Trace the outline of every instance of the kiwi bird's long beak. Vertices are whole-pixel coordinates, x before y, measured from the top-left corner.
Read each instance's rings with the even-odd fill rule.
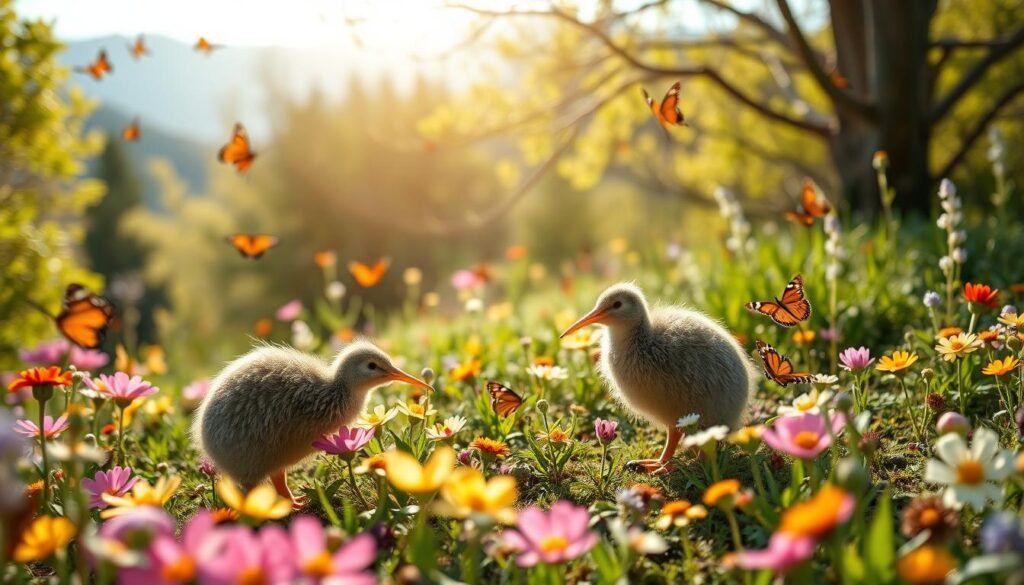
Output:
[[[565,337],[587,326],[600,321],[605,316],[606,310],[601,308],[595,308],[595,309],[583,316],[560,335],[560,339]]]
[[[387,375],[387,380],[405,383],[412,385],[419,386],[430,391],[434,389],[424,381],[396,368],[395,370]]]

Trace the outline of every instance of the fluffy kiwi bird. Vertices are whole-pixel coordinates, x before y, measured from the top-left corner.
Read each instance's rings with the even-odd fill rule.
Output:
[[[287,486],[286,471],[312,453],[312,443],[319,437],[353,421],[363,409],[369,390],[390,382],[403,382],[430,389],[429,385],[396,367],[385,352],[368,342],[357,341],[347,345],[330,364],[317,357],[287,347],[261,346],[234,360],[211,382],[209,391],[197,410],[193,423],[193,438],[200,450],[227,476],[249,489],[269,476],[278,493],[299,505]]]
[[[684,433],[675,426],[679,418],[691,413],[698,413],[703,426],[724,425],[735,428],[739,425],[749,396],[757,379],[756,371],[746,352],[726,329],[704,314],[677,306],[667,306],[650,309],[641,289],[632,284],[620,283],[609,288],[600,295],[594,308],[565,331],[563,337],[591,324],[605,325],[608,334],[604,337],[600,365],[601,374],[622,403],[643,417],[667,428],[668,437],[660,458],[635,461],[629,464],[652,473],[664,473],[671,469],[670,462]]]

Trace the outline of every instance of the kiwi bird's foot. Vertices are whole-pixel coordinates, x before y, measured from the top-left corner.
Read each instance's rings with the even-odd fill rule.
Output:
[[[647,473],[653,475],[665,475],[677,469],[671,460],[667,461],[663,461],[659,459],[632,460],[626,464],[626,469],[631,471]]]
[[[303,496],[291,497],[292,507],[293,511],[299,511],[305,508],[308,502],[308,498]]]

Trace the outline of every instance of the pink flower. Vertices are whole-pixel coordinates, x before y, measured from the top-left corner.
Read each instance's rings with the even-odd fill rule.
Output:
[[[329,454],[338,455],[351,455],[363,448],[374,436],[375,428],[369,428],[351,427],[341,426],[336,434],[325,435],[314,441],[312,446]]]
[[[325,583],[323,584],[343,583],[347,585],[373,585],[377,583],[377,577],[368,569],[376,559],[377,553],[376,539],[372,535],[364,533],[352,539],[332,553],[327,548],[325,533],[319,520],[311,516],[300,516],[292,521],[290,528],[290,538],[292,549],[292,559],[299,574],[298,583],[307,584]]]
[[[739,552],[736,557],[736,562],[739,567],[750,570],[770,569],[777,573],[782,573],[790,568],[811,558],[815,552],[816,542],[812,537],[799,537],[780,532],[777,532],[771,536],[767,548],[760,550],[747,550]]]
[[[47,415],[44,418],[44,425],[43,432],[47,439],[55,437],[70,427],[66,415],[62,415],[55,421],[51,416]],[[15,431],[29,438],[35,438],[40,436],[40,431],[38,427],[34,422],[22,418],[15,423]]]
[[[59,339],[52,341],[39,343],[36,347],[19,351],[19,359],[26,364],[40,366],[47,366],[61,363],[63,356],[67,353],[70,344],[65,339]]]
[[[205,549],[220,550],[226,545],[226,534],[217,531],[211,514],[206,510],[202,510],[192,518],[183,530],[180,543],[174,537],[173,530],[168,534],[159,534],[151,543],[148,550],[149,562],[144,568],[128,568],[120,570],[118,582],[122,585],[182,585],[196,581],[199,552]]]
[[[831,445],[832,438],[825,424],[822,414],[806,412],[804,413],[781,417],[776,420],[772,427],[765,430],[762,436],[763,441],[774,449],[802,459],[813,459]],[[837,434],[842,430],[844,423],[844,417],[836,412],[832,417],[832,424],[833,434]]]
[[[132,471],[130,467],[115,466],[108,471],[99,471],[93,479],[88,478],[82,479],[82,486],[92,494],[89,503],[90,507],[103,509],[109,506],[102,498],[102,494],[106,493],[116,496],[121,496],[130,491],[138,480],[138,476],[132,476]]]
[[[164,509],[156,506],[139,506],[122,515],[118,516],[106,521],[101,526],[98,534],[102,537],[127,542],[148,542],[157,535],[173,536],[175,532],[175,522]]]
[[[598,438],[601,443],[610,443],[617,438],[617,422],[597,418],[595,421],[595,432]]]
[[[112,376],[101,374],[98,381],[90,377],[83,377],[84,384],[103,397],[112,399],[119,402],[129,402],[137,398],[148,396],[158,392],[158,389],[138,376],[130,377],[125,372],[117,372]]]
[[[184,387],[181,394],[186,401],[197,403],[202,401],[209,389],[209,379],[199,379]]]
[[[295,574],[292,549],[287,533],[278,525],[266,525],[257,533],[244,526],[233,526],[217,530],[200,545],[196,557],[200,577],[199,581],[205,585],[234,585],[240,583],[290,583]]]
[[[69,357],[70,363],[80,370],[92,370],[101,368],[109,363],[109,356],[105,353],[99,350],[91,349],[83,349],[73,345],[70,350]]]
[[[576,506],[566,500],[559,500],[552,505],[550,512],[546,513],[536,506],[530,506],[519,514],[517,529],[511,529],[503,532],[506,543],[519,550],[516,562],[522,567],[531,567],[540,562],[547,564],[557,564],[577,558],[588,551],[597,542],[598,536],[588,529],[590,517],[585,508]]]
[[[470,290],[478,288],[487,282],[480,275],[473,271],[469,270],[459,270],[451,277],[451,285],[457,290]]]
[[[284,322],[291,322],[298,318],[304,308],[300,300],[295,299],[282,306],[277,310],[275,315],[278,320]]]
[[[862,369],[871,364],[874,360],[870,355],[870,349],[862,346],[858,348],[849,347],[839,354],[839,360],[843,368],[849,371]]]

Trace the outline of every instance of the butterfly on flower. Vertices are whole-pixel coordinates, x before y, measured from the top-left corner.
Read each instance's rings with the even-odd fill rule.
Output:
[[[503,418],[510,416],[523,402],[522,397],[509,388],[496,381],[488,381],[486,386],[491,398],[491,406],[498,415]]]
[[[689,126],[679,108],[679,95],[681,86],[680,82],[676,82],[670,88],[660,103],[650,96],[645,89],[641,88],[645,101],[659,123],[668,135],[668,127],[673,126]]]
[[[279,239],[275,236],[264,234],[253,234],[239,233],[227,237],[226,241],[232,245],[244,258],[258,259],[270,249],[279,244]]]
[[[137,59],[150,53],[142,35],[139,35],[133,43],[129,43],[128,46],[129,51],[133,58]]]
[[[756,346],[763,363],[765,377],[784,387],[791,383],[810,383],[814,376],[808,372],[795,372],[791,361],[780,353],[776,349],[760,340],[756,340]]]
[[[746,304],[745,308],[750,311],[770,317],[776,323],[785,327],[791,327],[808,319],[811,314],[811,305],[805,296],[802,275],[796,275],[786,286],[781,297],[768,301],[754,301]]]
[[[76,72],[85,73],[89,75],[99,82],[104,76],[113,72],[113,68],[108,59],[106,51],[101,49],[96,60],[87,66],[74,68]]]
[[[368,265],[358,261],[353,261],[349,262],[348,267],[350,273],[359,285],[365,288],[369,288],[378,284],[387,270],[391,261],[387,258],[381,258],[372,265]]]
[[[122,130],[121,135],[124,140],[130,142],[138,140],[141,136],[140,120],[137,116],[129,125]]]
[[[236,123],[230,141],[218,151],[218,160],[223,163],[234,165],[236,169],[239,173],[243,173],[250,168],[257,155],[251,148],[249,138],[245,129],[241,123]]]
[[[831,207],[825,199],[819,198],[817,190],[813,182],[809,179],[805,179],[802,191],[800,208],[796,211],[787,211],[785,214],[786,219],[807,226],[812,226],[816,218],[823,217],[829,213]]]

